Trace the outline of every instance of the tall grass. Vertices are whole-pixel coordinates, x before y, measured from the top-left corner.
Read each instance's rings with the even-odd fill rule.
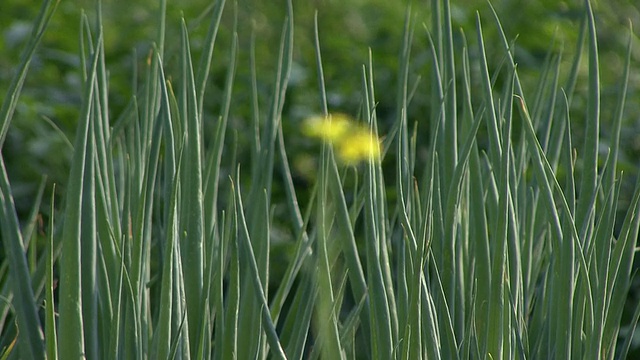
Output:
[[[496,13],[486,20],[497,32],[503,64],[488,64],[481,18],[477,16],[474,44],[454,43],[449,1],[432,1],[432,28],[421,27],[409,10],[405,19],[393,125],[383,127],[376,110],[377,98],[389,95],[375,88],[374,55],[362,67],[362,105],[355,112],[372,133],[383,137],[381,158],[348,167],[340,162],[328,143],[317,155],[318,172],[311,189],[296,188],[288,161],[287,136],[283,113],[294,48],[293,3],[289,0],[267,109],[262,109],[254,56],[249,65],[237,63],[237,34],[228,50],[228,71],[218,113],[213,118],[203,110],[215,43],[226,1],[218,0],[209,13],[211,23],[198,63],[193,59],[188,28],[183,20],[176,66],[168,70],[164,42],[166,1],[161,0],[157,36],[142,73],[143,81],[124,113],[115,118],[110,110],[100,8],[94,27],[83,14],[81,21],[82,107],[75,138],[71,170],[62,202],[53,202],[46,243],[30,241],[44,186],[34,204],[34,216],[20,227],[4,162],[0,156],[0,223],[5,251],[2,261],[2,341],[8,358],[166,359],[339,358],[407,359],[502,358],[626,358],[640,312],[638,305],[626,334],[620,331],[640,223],[640,185],[636,188],[624,219],[616,219],[623,174],[616,169],[630,66],[630,39],[607,153],[601,152],[599,64],[594,13],[587,0],[570,74],[560,74],[557,57],[548,58],[536,89],[526,89],[520,81],[513,50]],[[250,66],[253,79],[250,103],[236,105],[251,107],[250,163],[237,160],[237,137],[227,137],[237,66]],[[5,138],[31,58],[56,5],[46,0],[2,108],[0,142]],[[570,111],[581,62],[588,62],[584,144],[575,145]],[[274,222],[289,226],[292,253],[282,279],[269,278]],[[428,40],[429,73],[415,74],[411,65],[415,33]],[[320,48],[322,32],[315,23],[319,109],[329,115]],[[417,97],[431,104],[431,115],[422,119],[408,119],[408,109]],[[37,254],[37,262],[29,269],[26,254]],[[275,215],[274,206],[286,207],[286,216]],[[205,122],[213,124],[214,134],[204,132]],[[284,196],[275,195],[274,185],[284,189]],[[54,267],[59,275],[59,287],[54,284]],[[303,191],[308,202],[297,201]]]

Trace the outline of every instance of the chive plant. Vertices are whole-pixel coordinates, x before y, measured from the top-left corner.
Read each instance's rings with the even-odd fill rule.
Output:
[[[477,17],[473,43],[454,43],[450,1],[431,1],[432,25],[421,27],[407,10],[398,69],[395,113],[391,125],[382,127],[375,104],[387,92],[376,91],[373,53],[361,68],[362,96],[358,127],[371,139],[382,139],[379,155],[346,164],[328,141],[317,154],[317,173],[310,190],[296,187],[289,164],[287,136],[282,123],[291,119],[283,112],[295,46],[292,0],[283,3],[286,15],[267,103],[258,90],[255,55],[249,64],[238,63],[238,38],[235,31],[227,51],[227,75],[216,115],[203,110],[216,39],[226,3],[218,0],[209,12],[210,26],[196,62],[185,20],[180,25],[180,46],[171,55],[164,49],[166,0],[160,0],[157,37],[141,74],[143,79],[125,111],[116,118],[111,112],[99,1],[96,25],[81,17],[82,106],[74,141],[71,169],[62,200],[52,201],[46,242],[35,242],[34,223],[46,189],[44,180],[33,206],[32,216],[20,226],[4,161],[0,155],[0,222],[3,240],[1,321],[3,358],[174,359],[326,358],[331,359],[626,358],[640,312],[638,304],[631,319],[623,318],[640,222],[640,187],[636,187],[623,218],[617,218],[624,174],[616,169],[631,60],[631,35],[613,119],[608,152],[602,153],[600,144],[601,96],[596,29],[591,2],[584,0],[582,21],[569,75],[560,74],[559,59],[548,57],[535,90],[520,82],[512,45],[493,9],[489,20]],[[29,65],[58,2],[45,0],[0,112],[0,146],[7,135]],[[249,66],[253,79],[249,104],[233,104],[252,108],[249,164],[236,157],[238,138],[228,136],[237,66]],[[282,279],[269,278],[274,220],[289,227],[292,252]],[[572,107],[580,65],[587,62],[584,143],[575,143]],[[320,48],[322,33],[315,21],[315,48],[319,117],[330,119]],[[430,61],[427,73],[417,75],[411,65],[415,33],[420,34]],[[482,21],[495,29],[501,65],[488,64]],[[411,119],[408,110],[418,97],[431,108],[429,117]],[[286,209],[285,215],[272,211],[276,205]],[[172,56],[178,59],[170,68],[166,59]],[[274,185],[284,189],[284,195],[274,192]],[[204,133],[206,121],[215,131]],[[632,323],[623,334],[622,323]],[[304,190],[306,202],[297,201]]]

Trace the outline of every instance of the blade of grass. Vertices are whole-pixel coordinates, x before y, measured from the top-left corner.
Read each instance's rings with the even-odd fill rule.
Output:
[[[49,360],[58,360],[58,344],[56,330],[56,317],[55,313],[53,268],[54,262],[54,234],[55,228],[54,224],[55,204],[55,191],[56,187],[54,183],[52,190],[50,211],[49,228],[47,252],[47,274],[45,302],[45,330],[46,352],[46,358]]]
[[[383,262],[387,244],[385,238],[385,231],[383,221],[383,206],[382,201],[379,197],[378,187],[382,186],[377,167],[373,160],[367,164],[363,188],[364,198],[364,218],[366,243],[365,248],[368,284],[368,290],[370,302],[371,344],[371,353],[373,358],[393,358],[393,344],[391,310],[389,295],[386,288],[386,277]],[[365,99],[363,117],[373,126],[375,117],[375,103],[373,91],[372,67],[371,50],[369,56],[369,66],[363,66],[363,90]],[[388,266],[388,261],[384,264]]]
[[[509,219],[510,218],[509,199],[511,191],[509,175],[511,166],[511,117],[507,115],[502,134],[495,140],[499,142],[493,150],[502,152],[493,155],[500,158],[498,186],[498,210],[495,225],[491,226],[497,230],[494,238],[495,244],[493,251],[491,274],[489,311],[487,327],[487,338],[486,353],[491,358],[498,359],[504,356],[509,357],[510,346],[503,343],[511,337],[504,334],[505,329],[509,329],[509,320],[505,318],[504,312],[510,308],[505,291],[505,280],[516,275],[509,273],[507,266],[508,257],[507,250]],[[485,94],[486,102],[493,101],[489,95]],[[516,79],[513,72],[510,79]],[[497,123],[488,126],[495,126],[497,131]],[[497,119],[489,117],[490,121]],[[484,91],[491,91],[489,87]],[[483,43],[481,38],[478,43]]]
[[[95,203],[95,161],[96,153],[94,132],[98,121],[96,102],[99,100],[94,95],[89,126],[84,152],[86,151],[81,193],[80,234],[81,238],[80,253],[81,288],[82,302],[82,318],[85,346],[84,353],[87,358],[98,358],[98,297],[96,280],[97,260],[96,220]],[[97,71],[99,77],[99,67]]]
[[[307,273],[303,273],[298,277],[300,284],[297,288],[281,331],[281,338],[287,354],[293,359],[299,359],[304,358],[306,344],[314,339],[309,339],[309,331],[318,293],[318,287],[316,281]]]
[[[312,246],[314,242],[307,235],[307,227],[311,214],[311,212],[315,205],[315,201],[318,187],[316,182],[311,192],[304,218],[301,216],[290,171],[288,165],[287,156],[285,151],[282,130],[280,127],[278,139],[279,139],[281,163],[283,167],[283,174],[285,180],[289,209],[294,220],[294,229],[296,233],[296,244],[295,255],[280,282],[280,284],[271,302],[271,315],[276,323],[278,320],[286,300],[302,267],[312,253]]]
[[[611,260],[607,277],[609,280],[602,296],[610,296],[611,301],[608,307],[606,319],[602,331],[602,345],[601,354],[609,354],[615,349],[615,345],[619,330],[619,326],[621,319],[630,284],[634,258],[636,250],[635,249],[636,240],[638,236],[640,225],[640,179],[636,183],[636,188],[626,216],[623,223],[618,239],[614,246],[611,256]]]
[[[37,309],[31,283],[31,279],[23,246],[23,242],[10,185],[3,157],[0,153],[0,225],[3,242],[4,251],[8,259],[10,276],[10,282],[14,296],[12,303],[16,313],[19,335],[17,339],[19,351],[22,357],[33,358],[44,358],[44,347],[40,322],[37,313]]]
[[[180,106],[181,114],[181,119],[184,123],[187,135],[185,143],[185,148],[187,159],[183,174],[184,184],[182,198],[183,202],[181,212],[183,230],[186,234],[181,240],[181,248],[182,262],[189,265],[183,268],[187,311],[187,325],[191,347],[191,356],[195,358],[202,327],[201,303],[203,282],[203,260],[204,224],[202,165],[202,122],[198,110],[197,97],[191,58],[191,52],[185,19],[181,21],[181,61],[182,83]]]
[[[328,198],[328,167],[333,156],[328,144],[323,144],[323,150],[319,166],[318,197],[316,208],[317,256],[315,257],[316,279],[318,290],[318,294],[316,311],[318,320],[316,327],[318,334],[317,340],[322,358],[340,359],[344,358],[338,330],[338,323],[332,310],[338,301],[332,279],[330,253],[335,243],[330,241],[332,226],[335,217],[333,208],[330,204]]]
[[[228,226],[223,238],[226,247],[230,247],[229,282],[227,297],[227,305],[225,309],[224,317],[220,316],[224,321],[224,335],[221,355],[223,356],[219,359],[227,359],[235,357],[237,353],[238,341],[238,312],[240,300],[240,267],[237,241],[234,241],[232,234],[238,234],[238,225],[234,210],[231,206],[236,207],[234,194],[230,191],[229,211],[226,213],[231,214],[230,219],[233,218],[234,225],[232,229]],[[220,274],[220,287],[222,291],[222,274]]]
[[[266,295],[268,291],[269,260],[270,254],[270,224],[269,211],[271,200],[276,144],[278,128],[281,121],[283,107],[292,65],[293,47],[293,35],[294,29],[292,4],[290,0],[287,3],[287,14],[283,26],[278,56],[277,68],[272,93],[269,112],[264,123],[260,145],[255,150],[259,150],[258,157],[253,159],[249,197],[254,203],[248,208],[247,219],[247,225],[252,243],[252,250],[256,255],[256,263],[258,268],[261,283]],[[241,280],[242,291],[238,332],[244,334],[242,341],[238,349],[238,358],[252,358],[257,355],[262,356],[266,348],[264,337],[260,336],[258,321],[261,317],[261,312],[258,293],[254,293],[255,289],[247,273]],[[257,113],[257,93],[254,92],[254,125],[258,122]],[[259,135],[255,134],[253,138],[258,139]]]
[[[442,57],[443,55],[443,80],[447,85],[447,89],[444,94],[444,124],[443,128],[444,134],[443,161],[441,164],[443,171],[441,175],[445,179],[450,179],[454,170],[454,166],[458,163],[457,144],[458,139],[457,130],[457,110],[456,75],[456,71],[454,55],[454,48],[452,30],[452,26],[451,5],[449,0],[443,0],[443,17],[444,21],[442,39],[443,37]]]
[[[613,122],[610,139],[611,160],[604,175],[603,184],[604,188],[607,189],[612,186],[617,172],[616,165],[618,162],[620,146],[620,136],[625,105],[626,98],[628,93],[628,87],[631,64],[633,30],[630,23],[629,35],[627,42],[627,47],[624,68],[618,92],[618,97],[613,118]]]
[[[397,138],[396,181],[399,194],[397,208],[402,226],[403,236],[406,244],[399,245],[398,274],[397,302],[399,318],[399,333],[405,332],[405,340],[403,347],[404,356],[408,356],[409,346],[416,344],[415,340],[421,337],[420,328],[414,328],[412,332],[408,322],[412,319],[408,316],[409,308],[409,291],[406,283],[420,284],[414,279],[413,267],[418,260],[413,258],[417,248],[417,241],[409,217],[413,217],[414,210],[410,201],[413,197],[412,187],[413,173],[411,166],[413,154],[409,154],[409,139],[406,115],[408,105],[407,100],[410,50],[413,34],[413,26],[411,22],[411,11],[409,6],[405,13],[402,48],[399,57],[398,81],[396,99],[396,119],[395,124],[398,128]],[[414,358],[418,359],[419,353],[414,345],[412,349],[414,353]],[[416,285],[415,290],[420,288]]]
[[[619,355],[621,359],[628,359],[628,355],[634,336],[635,332],[637,329],[638,321],[640,318],[640,302],[636,305],[634,313],[628,326],[629,328],[628,332],[625,337],[625,340],[621,347],[620,355]]]
[[[204,188],[205,204],[209,204],[204,208],[205,214],[205,219],[214,219],[217,215],[217,202],[218,202],[220,167],[225,140],[229,113],[236,70],[238,50],[237,49],[238,35],[234,34],[230,52],[229,67],[227,71],[227,75],[223,97],[223,105],[216,129],[214,141],[212,146],[213,150],[209,152],[209,157],[207,167],[205,171]],[[211,237],[212,229],[214,225],[214,221],[206,221],[207,227],[205,234],[207,238]]]
[[[343,241],[341,241],[342,249],[347,267],[350,284],[355,298],[365,299],[365,305],[362,312],[361,325],[363,333],[370,333],[370,315],[369,298],[367,295],[367,286],[362,265],[360,259],[352,225],[345,197],[336,162],[334,157],[331,157],[329,165],[329,180],[328,184],[332,198],[332,202],[336,209],[336,221]],[[314,31],[316,68],[321,108],[325,117],[329,115],[327,103],[327,98],[325,86],[324,73],[320,45],[317,15],[316,11],[314,19]],[[369,338],[366,336],[364,342],[369,343]]]
[[[8,88],[7,94],[4,98],[0,112],[0,149],[4,143],[10,123],[17,105],[20,94],[36,49],[40,42],[46,30],[57,7],[59,0],[45,0],[42,4],[33,25],[31,34],[28,38],[29,40],[22,53],[20,62]]]
[[[223,266],[224,258],[221,252],[224,248],[222,244],[216,242],[215,229],[218,225],[216,221],[218,213],[219,176],[221,169],[222,154],[227,127],[228,118],[236,69],[237,55],[237,34],[234,32],[230,53],[229,65],[223,98],[224,102],[218,122],[212,151],[208,155],[207,164],[204,175],[203,183],[204,239],[204,259],[210,259],[204,266],[204,285],[201,309],[212,309],[211,299],[217,297],[212,291],[213,272]],[[210,353],[211,337],[205,333],[213,332],[213,322],[201,326],[201,346],[205,355]],[[213,265],[220,261],[219,266]],[[237,25],[234,21],[234,30]],[[217,276],[223,277],[223,273]],[[218,308],[222,311],[222,307]]]
[[[551,324],[551,332],[555,332],[555,354],[560,357],[571,358],[574,352],[572,341],[577,329],[573,329],[574,310],[580,306],[576,300],[576,284],[575,280],[576,274],[575,264],[576,254],[576,247],[574,241],[563,240],[556,249],[557,256],[552,256],[553,284],[550,319],[555,319],[555,325]],[[565,192],[572,211],[575,200],[575,188],[573,151],[571,135],[571,122],[569,117],[568,100],[565,95],[564,102],[566,108],[565,115],[564,138],[561,156],[566,172],[567,183]],[[571,239],[572,234],[570,214],[563,214],[563,233],[565,239]]]
[[[196,88],[198,107],[198,113],[201,118],[203,117],[203,102],[213,54],[214,47],[226,0],[217,0],[213,8],[212,17],[204,44],[206,44],[203,50],[198,69],[197,71]],[[233,57],[235,52],[231,51]]]
[[[171,341],[174,334],[172,334],[172,317],[180,314],[174,314],[173,303],[175,258],[177,255],[177,244],[179,239],[178,208],[178,190],[180,187],[180,171],[182,156],[180,155],[178,159],[177,170],[172,181],[172,189],[169,200],[169,206],[170,212],[167,218],[167,227],[165,243],[164,256],[162,267],[162,279],[160,305],[160,312],[158,316],[158,323],[155,336],[158,346],[156,355],[158,359],[165,359],[169,358]]]
[[[62,239],[64,252],[60,260],[60,288],[59,297],[60,319],[59,332],[66,335],[60,339],[60,356],[78,358],[85,353],[82,306],[82,273],[81,258],[82,248],[81,241],[83,190],[86,157],[94,154],[87,154],[87,144],[89,140],[89,131],[92,118],[92,108],[99,55],[101,48],[102,38],[99,38],[83,93],[83,107],[74,145],[75,152],[72,163],[67,189],[65,218]]]
[[[600,82],[597,39],[593,11],[589,0],[585,0],[586,12],[588,28],[588,36],[587,36],[589,59],[589,93],[587,101],[587,117],[586,122],[583,164],[580,189],[581,196],[578,199],[575,218],[576,222],[576,228],[580,230],[580,238],[583,243],[588,244],[593,225],[592,224],[590,201],[592,196],[596,192],[598,171],[599,131],[600,103]]]
[[[274,325],[271,319],[267,302],[254,252],[251,245],[251,241],[244,213],[244,207],[242,201],[239,184],[234,186],[235,200],[237,205],[236,214],[239,222],[238,245],[238,251],[240,260],[248,266],[249,273],[248,275],[252,283],[259,304],[263,330],[267,336],[267,340],[270,346],[272,354],[278,359],[285,359],[287,358],[281,345]],[[241,178],[238,169],[237,179]]]
[[[493,164],[499,164],[502,156],[502,147],[500,141],[500,136],[498,128],[499,124],[497,116],[497,111],[494,104],[494,99],[492,93],[492,88],[488,70],[483,36],[483,32],[480,19],[480,15],[476,11],[476,29],[477,37],[482,78],[482,91],[485,105],[487,108],[487,114],[488,118],[487,123],[487,128],[489,133],[490,147],[490,157]]]

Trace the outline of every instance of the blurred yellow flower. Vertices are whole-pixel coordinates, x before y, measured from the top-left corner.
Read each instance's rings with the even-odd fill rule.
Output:
[[[304,121],[302,130],[305,135],[321,139],[331,144],[335,147],[339,160],[348,165],[355,165],[361,161],[366,160],[371,161],[380,158],[380,140],[366,128],[358,124],[348,116],[343,114],[333,114],[328,116],[314,116],[309,118]]]
[[[339,142],[337,144],[337,153],[340,159],[345,163],[353,166],[362,160],[377,160],[380,156],[380,143],[376,136],[372,134],[366,129],[359,129],[358,131],[345,137]]]
[[[332,142],[340,140],[350,129],[352,125],[348,116],[341,114],[335,114],[327,116],[314,116],[306,119],[303,125],[303,131],[307,136],[319,138],[325,141]]]

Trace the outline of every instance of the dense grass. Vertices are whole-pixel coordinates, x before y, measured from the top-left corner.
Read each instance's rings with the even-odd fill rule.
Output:
[[[432,24],[426,27],[407,9],[395,90],[376,88],[375,58],[371,51],[360,72],[362,103],[354,113],[363,127],[382,139],[381,156],[353,164],[342,163],[329,142],[318,147],[309,186],[301,186],[289,164],[298,122],[283,114],[293,67],[294,39],[293,3],[287,1],[273,80],[266,84],[259,82],[254,53],[248,64],[238,62],[238,36],[234,35],[225,50],[227,69],[215,116],[205,110],[216,39],[227,3],[218,0],[206,15],[211,20],[205,41],[193,50],[186,21],[179,26],[179,45],[166,50],[164,0],[160,4],[155,42],[144,66],[133,75],[141,78],[126,109],[115,117],[109,103],[109,66],[105,60],[101,5],[97,4],[95,25],[84,15],[80,25],[82,100],[68,182],[61,184],[65,197],[59,202],[43,181],[30,218],[19,223],[4,159],[0,156],[0,224],[4,249],[2,264],[1,340],[8,358],[219,358],[370,358],[374,359],[465,358],[625,358],[630,350],[640,307],[633,303],[634,314],[623,318],[640,224],[640,185],[626,202],[624,218],[618,212],[624,175],[617,167],[630,68],[632,35],[628,46],[605,152],[600,138],[601,96],[597,34],[591,3],[585,1],[569,74],[562,74],[559,57],[548,56],[535,89],[524,88],[514,58],[516,44],[503,31],[498,14],[476,20],[476,28],[462,44],[454,41],[450,2],[431,2]],[[55,2],[45,1],[0,112],[0,145],[6,137],[33,54],[53,14]],[[321,48],[323,38],[316,19],[314,41],[319,108],[323,116],[330,115]],[[571,105],[578,85],[588,87],[582,144],[575,144]],[[415,33],[424,35],[429,67],[419,74],[412,66]],[[395,98],[393,122],[379,122],[379,97]],[[251,74],[250,95],[235,93],[237,72],[242,67]],[[46,193],[52,194],[49,224],[37,229],[38,212]],[[497,33],[496,54],[486,54],[483,25]],[[242,133],[233,132],[234,112],[249,114]],[[411,118],[413,102],[428,104],[429,114]],[[578,77],[582,63],[588,66],[586,79]],[[244,25],[235,21],[231,32]]]

